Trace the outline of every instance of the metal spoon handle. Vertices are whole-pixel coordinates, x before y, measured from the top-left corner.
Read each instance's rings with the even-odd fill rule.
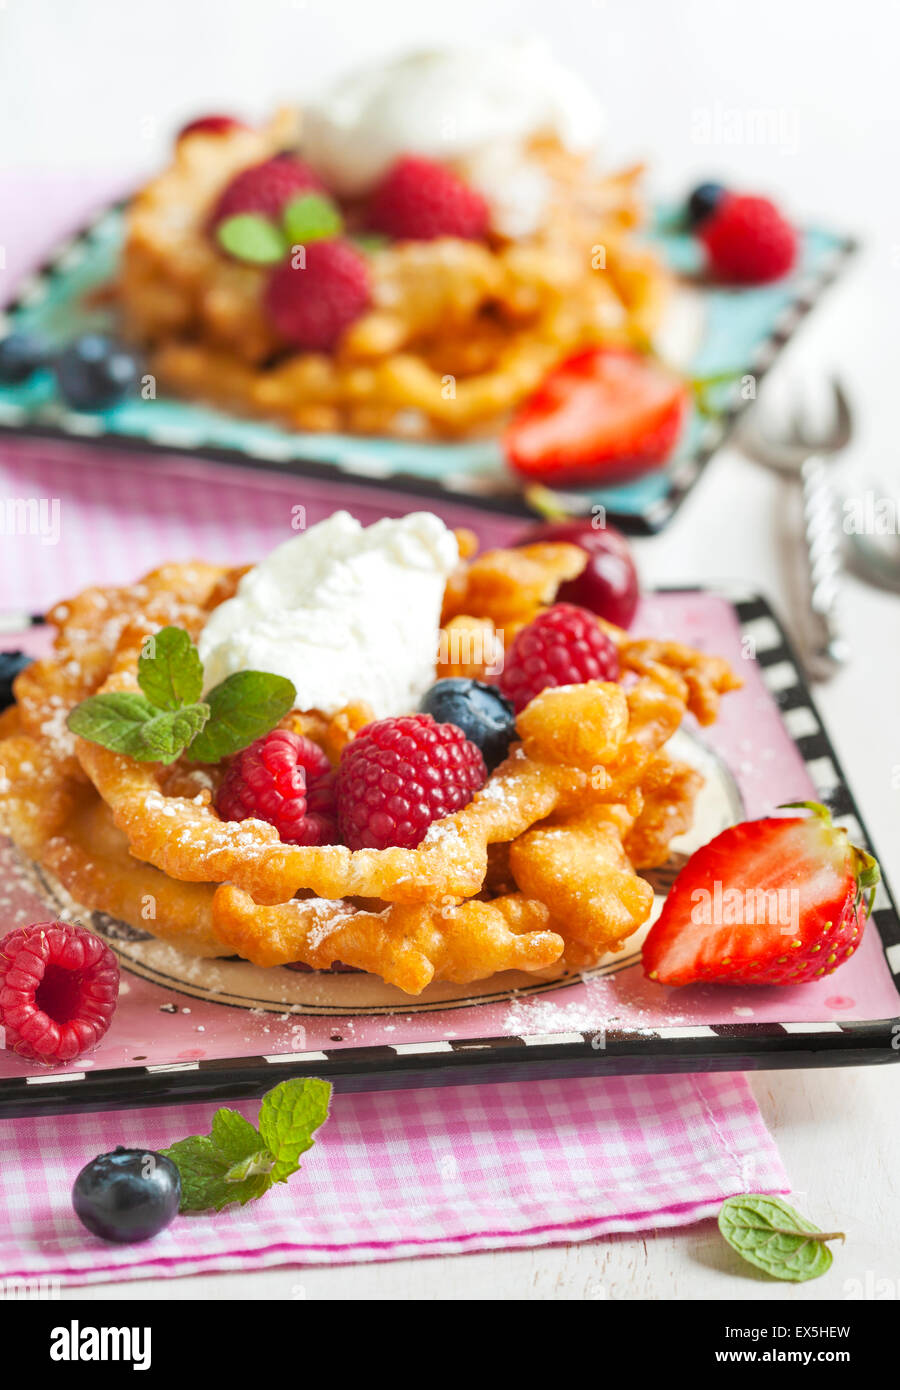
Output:
[[[803,462],[800,476],[801,482],[804,532],[807,558],[811,620],[808,648],[810,667],[817,679],[829,679],[848,659],[850,651],[840,623],[839,604],[843,571],[841,531],[838,522],[834,497],[823,458],[813,454]]]

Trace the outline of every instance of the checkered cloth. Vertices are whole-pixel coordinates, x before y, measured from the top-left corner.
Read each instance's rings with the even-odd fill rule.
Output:
[[[344,1263],[589,1240],[604,1234],[684,1225],[715,1214],[725,1197],[747,1191],[789,1191],[784,1170],[743,1075],[700,1075],[535,1081],[334,1097],[331,1116],[299,1173],[252,1204],[215,1215],[180,1217],[152,1241],[130,1246],[110,1245],[86,1233],[73,1213],[69,1193],[76,1174],[91,1157],[118,1145],[157,1149],[191,1133],[209,1132],[214,1104],[0,1121],[0,1279],[53,1279],[80,1284],[314,1263]],[[259,1107],[251,1101],[234,1106],[254,1121]]]

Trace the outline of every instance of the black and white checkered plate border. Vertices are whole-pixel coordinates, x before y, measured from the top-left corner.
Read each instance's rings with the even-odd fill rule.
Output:
[[[534,511],[514,485],[507,491],[480,490],[474,480],[451,475],[441,481],[375,465],[373,461],[322,462],[296,457],[289,437],[272,436],[263,453],[261,446],[256,454],[214,443],[196,428],[182,429],[160,424],[141,436],[117,432],[99,415],[60,408],[52,418],[32,417],[24,406],[4,404],[0,412],[0,433],[83,442],[146,453],[187,454],[237,466],[259,468],[334,481],[351,478],[361,484],[404,491],[427,497],[463,501],[484,510],[533,518]],[[607,507],[608,519],[629,533],[652,534],[666,527],[718,449],[725,443],[741,413],[749,403],[736,379],[729,401],[721,413],[705,421],[695,448],[671,466],[669,491],[639,514],[617,512],[614,506]],[[827,289],[840,277],[859,245],[853,237],[843,237],[816,268],[798,278],[792,300],[785,306],[772,328],[745,364],[735,364],[742,376],[753,376],[758,386],[787,343]],[[103,210],[90,223],[55,249],[43,264],[22,281],[16,296],[0,310],[0,335],[19,309],[42,299],[53,279],[69,272],[99,232],[103,220],[127,206],[125,201]],[[563,492],[556,495],[562,508],[575,514],[589,513],[596,499],[592,495]]]
[[[577,1075],[747,1070],[869,1064],[893,1061],[900,1055],[900,1016],[895,1018],[817,1022],[697,1024],[662,1029],[579,1031],[455,1040],[419,1041],[389,1045],[158,1064],[96,1071],[48,1072],[0,1081],[0,1116],[121,1108],[182,1101],[257,1097],[285,1077],[320,1076],[332,1081],[337,1090],[371,1090]],[[761,672],[821,799],[858,845],[870,844],[858,810],[786,634],[766,599],[755,594],[728,591],[744,637],[751,640]],[[900,999],[900,918],[887,884],[882,880],[876,895],[872,924],[876,929]]]

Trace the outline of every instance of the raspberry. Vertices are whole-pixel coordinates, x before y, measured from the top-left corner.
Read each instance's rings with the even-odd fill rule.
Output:
[[[265,304],[270,320],[282,337],[293,346],[301,349],[326,351],[332,348],[346,327],[362,313],[368,304],[370,294],[368,269],[364,258],[344,240],[316,240],[305,247],[305,264],[295,266],[292,258],[278,265],[272,273],[265,294]]]
[[[593,680],[616,681],[619,674],[618,652],[613,642],[599,627],[595,615],[582,607],[559,602],[541,613],[516,635],[505,662],[499,685],[501,692],[512,701],[517,715],[543,688],[582,683]]]
[[[706,248],[711,266],[723,279],[747,283],[761,283],[778,279],[792,268],[798,247],[796,233],[771,201],[762,197],[727,194],[714,212],[701,226],[699,235]]]
[[[216,809],[222,820],[239,821],[252,817],[273,824],[283,842],[301,845],[334,844],[337,831],[334,808],[334,778],[327,757],[313,741],[282,729],[276,729],[243,750],[232,759],[216,794]]]
[[[478,239],[484,236],[488,225],[488,207],[483,197],[468,186],[446,167],[418,156],[405,156],[394,164],[374,192],[369,211],[369,222],[374,229],[399,239],[425,240],[443,236]]]
[[[303,191],[321,191],[323,186],[317,175],[303,162],[289,155],[280,155],[240,171],[223,190],[210,217],[210,225],[213,229],[226,219],[242,213],[256,213],[279,221],[285,205]]]
[[[217,135],[230,133],[235,130],[248,128],[245,123],[233,117],[222,114],[212,114],[192,120],[182,127],[176,137],[177,141],[187,136],[199,133]]]
[[[481,751],[452,723],[437,723],[431,715],[419,714],[381,720],[366,726],[343,750],[337,780],[337,805],[342,839],[352,849],[398,846],[412,848],[419,844],[431,823],[464,807],[488,778]]]
[[[38,923],[12,931],[0,941],[0,1024],[5,1030],[5,1048],[22,1056],[52,1065],[72,1060],[95,1047],[107,1032],[116,1007],[119,984],[119,971],[115,956],[99,938],[81,926],[56,921]]]

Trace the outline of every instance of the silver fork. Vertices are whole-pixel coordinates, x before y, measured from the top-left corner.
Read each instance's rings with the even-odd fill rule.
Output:
[[[789,423],[779,431],[770,420],[762,419],[759,404],[747,415],[739,436],[747,454],[782,474],[800,480],[807,583],[808,618],[805,653],[807,668],[814,679],[827,680],[849,659],[850,649],[840,623],[840,593],[843,570],[843,537],[834,494],[828,474],[828,459],[846,446],[852,436],[852,419],[849,404],[839,381],[832,379],[833,406],[829,423],[813,427],[802,401],[796,399]]]

